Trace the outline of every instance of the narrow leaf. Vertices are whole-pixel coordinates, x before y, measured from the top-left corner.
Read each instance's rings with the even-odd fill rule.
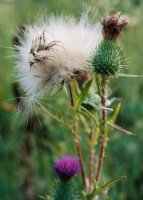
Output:
[[[113,124],[114,124],[116,120],[121,107],[121,102],[118,102],[118,103],[112,116],[109,121],[110,122]],[[108,135],[109,134],[112,132],[113,128],[114,127],[108,126],[107,133],[108,131]]]
[[[83,89],[81,93],[76,100],[75,105],[75,111],[77,111],[84,100],[86,99],[88,91],[89,91],[92,81],[93,80],[91,80],[87,82]]]
[[[115,124],[110,123],[112,122],[107,122],[108,125],[117,130],[125,134],[130,135],[136,135],[132,133],[133,132],[128,131],[121,127]]]
[[[48,110],[41,104],[38,105],[40,105],[40,109],[45,112],[45,114],[49,115],[51,117],[59,122],[63,123],[67,128],[72,130],[72,127],[68,120],[63,118],[61,115],[57,116],[52,113]]]
[[[100,129],[98,125],[95,129],[93,139],[93,145],[97,145],[99,136]]]
[[[110,181],[102,186],[96,190],[96,194],[98,194],[108,189],[114,185],[118,182],[128,177],[124,176],[121,176],[119,177],[118,177]]]
[[[118,102],[118,103],[113,114],[111,118],[111,122],[114,123],[115,122],[121,107],[121,102]]]
[[[108,189],[114,185],[118,182],[126,178],[126,176],[122,176],[118,177],[108,182],[102,186],[98,186],[96,182],[95,181],[94,188],[93,192],[87,195],[87,199],[90,200],[91,200],[97,195]]]
[[[95,118],[92,114],[92,113],[87,110],[87,109],[82,106],[80,107],[85,111],[86,115],[87,113],[89,117],[97,124],[97,122]]]
[[[76,95],[79,95],[80,93],[79,85],[77,81],[78,80],[73,79],[75,80],[72,81],[73,83],[74,90]]]
[[[122,74],[118,75],[121,77],[134,78],[139,77],[143,77],[143,75],[139,75],[129,74]]]
[[[90,131],[88,124],[88,122],[83,114],[79,114],[79,117],[82,124],[86,132],[89,133]]]
[[[62,119],[61,118],[56,116],[49,111],[42,105],[40,103],[40,107],[42,111],[43,111],[48,115],[60,122],[62,122]]]
[[[96,73],[95,77],[98,90],[98,92],[100,95],[101,97],[101,85],[99,77],[98,73],[97,75]]]

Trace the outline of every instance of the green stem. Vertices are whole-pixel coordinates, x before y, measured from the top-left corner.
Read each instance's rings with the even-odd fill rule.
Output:
[[[100,149],[99,161],[97,171],[96,177],[96,181],[98,182],[100,175],[103,164],[104,157],[105,153],[106,143],[107,143],[106,130],[106,117],[107,119],[105,107],[106,107],[106,88],[107,90],[106,80],[104,76],[102,79],[102,93],[101,97],[102,109],[102,119],[103,123],[102,128],[102,135],[103,137]]]
[[[73,127],[73,132],[75,144],[77,152],[77,154],[78,156],[81,169],[81,174],[84,188],[87,189],[86,179],[84,169],[83,159],[81,151],[80,140],[80,138],[77,130],[78,128],[78,122],[76,114],[75,114],[74,118]],[[70,97],[71,105],[73,108],[75,104],[74,102],[74,98],[72,92],[71,86],[69,84],[68,88],[69,86],[69,91]]]
[[[94,155],[93,144],[92,145],[93,137],[93,128],[91,124],[90,128],[89,141],[90,146],[89,155],[89,192],[93,191],[92,190],[92,186],[93,174],[92,175],[93,171],[93,160],[94,156],[92,155]]]
[[[81,151],[80,142],[80,138],[78,133],[77,130],[78,122],[77,124],[77,119],[75,116],[74,125],[73,123],[74,138],[75,143],[77,152],[79,159],[81,170],[82,179],[84,188],[87,189],[86,179],[84,169],[83,159]]]

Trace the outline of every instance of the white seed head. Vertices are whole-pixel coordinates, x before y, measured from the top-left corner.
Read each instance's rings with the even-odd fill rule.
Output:
[[[57,86],[64,83],[68,83],[73,77],[75,77],[83,72],[89,71],[88,61],[90,58],[91,53],[95,48],[102,40],[102,25],[99,23],[94,24],[90,23],[87,13],[84,13],[79,21],[77,21],[73,18],[67,17],[52,17],[47,21],[43,23],[35,23],[34,25],[26,27],[26,31],[23,33],[23,37],[19,46],[16,46],[17,67],[21,85],[27,94],[32,95],[38,95],[46,91],[52,87]]]

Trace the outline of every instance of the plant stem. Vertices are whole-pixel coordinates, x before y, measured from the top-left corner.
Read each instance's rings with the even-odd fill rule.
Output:
[[[72,107],[74,107],[74,100],[71,87],[72,86],[68,85],[70,98],[70,102]]]
[[[82,179],[83,183],[85,189],[87,189],[87,187],[85,175],[84,168],[83,159],[81,151],[80,142],[79,136],[77,132],[77,128],[78,124],[77,123],[77,119],[75,118],[73,126],[74,134],[74,138],[77,152],[79,159],[81,170]]]
[[[93,147],[92,143],[93,137],[93,130],[91,125],[90,127],[89,141],[90,145],[89,158],[89,192],[93,191],[92,190],[92,185],[93,173],[92,175],[93,167],[93,161],[94,155],[93,157],[94,153]]]
[[[75,115],[74,119],[73,126],[74,139],[77,152],[77,154],[78,156],[81,169],[81,174],[84,188],[87,189],[86,179],[84,169],[83,159],[81,151],[80,140],[80,138],[77,130],[78,128],[77,116]],[[70,96],[71,106],[74,107],[74,98],[72,92],[71,86],[69,85],[68,84],[69,92]]]
[[[99,161],[97,171],[96,177],[96,181],[98,182],[100,175],[103,163],[105,152],[106,144],[107,140],[106,135],[106,117],[107,119],[105,107],[106,107],[106,81],[104,76],[102,79],[102,94],[101,98],[102,108],[102,119],[103,123],[102,128],[102,133],[103,137],[100,149]]]

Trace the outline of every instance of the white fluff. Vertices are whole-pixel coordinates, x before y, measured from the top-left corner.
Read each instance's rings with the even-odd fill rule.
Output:
[[[78,22],[74,18],[60,17],[51,17],[48,21],[43,23],[44,24],[36,23],[32,26],[28,26],[26,31],[24,33],[24,37],[21,41],[21,46],[16,46],[17,52],[16,56],[17,58],[17,67],[21,85],[26,92],[30,95],[36,95],[42,92],[46,91],[54,85],[58,85],[62,83],[67,83],[74,75],[76,71],[80,72],[89,70],[89,66],[88,62],[90,58],[92,51],[95,49],[102,39],[102,27],[100,23],[92,24],[89,21],[87,14],[84,14]],[[48,49],[48,45],[52,45],[51,49]],[[43,46],[43,50],[40,50],[41,46]]]

